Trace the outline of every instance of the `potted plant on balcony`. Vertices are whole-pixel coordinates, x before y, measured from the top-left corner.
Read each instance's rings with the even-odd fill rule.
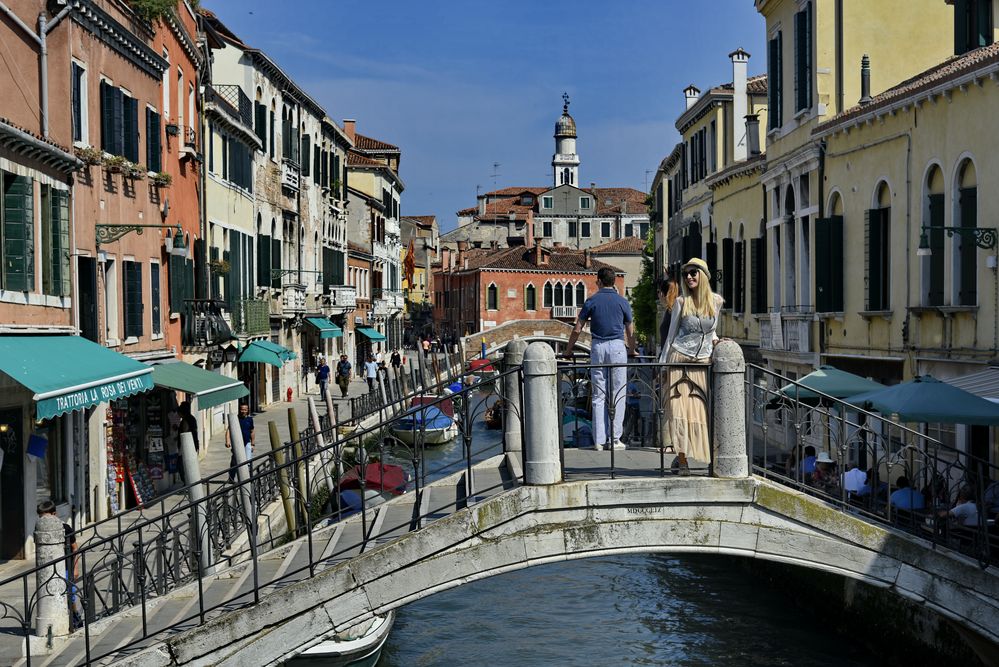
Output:
[[[209,262],[209,267],[211,272],[216,275],[224,275],[229,273],[231,267],[229,261],[222,259],[216,259]]]
[[[94,147],[87,146],[78,148],[75,151],[76,156],[83,162],[85,166],[93,166],[101,164],[103,160],[103,155],[102,151]]]
[[[145,166],[130,162],[126,162],[123,167],[123,171],[126,176],[127,177],[133,180],[142,180],[146,178],[147,170]]]
[[[151,178],[153,184],[157,187],[165,187],[169,186],[172,182],[172,177],[169,173],[160,171],[154,174]]]
[[[117,155],[107,155],[103,157],[103,168],[110,173],[121,173],[128,162],[123,156]]]

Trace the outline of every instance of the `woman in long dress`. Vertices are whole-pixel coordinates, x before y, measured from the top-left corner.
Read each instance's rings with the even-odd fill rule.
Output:
[[[682,266],[681,273],[683,296],[677,298],[673,306],[669,331],[660,359],[671,364],[684,364],[667,368],[663,392],[665,397],[666,439],[678,454],[702,463],[711,463],[708,427],[708,368],[715,343],[718,339],[717,330],[722,301],[721,297],[713,293],[709,283],[710,275],[706,262],[695,257]]]

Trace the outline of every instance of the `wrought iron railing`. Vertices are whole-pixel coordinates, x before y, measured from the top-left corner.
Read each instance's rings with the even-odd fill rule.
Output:
[[[254,124],[252,103],[239,85],[231,84],[213,84],[205,87],[205,95],[206,101],[215,103],[235,119],[240,120],[247,128],[253,128]]]
[[[994,562],[999,554],[999,537],[993,519],[999,505],[999,469],[984,458],[947,445],[893,419],[847,403],[761,367],[749,365],[746,373],[747,405],[747,427],[753,470],[759,475],[819,497],[842,510],[853,513],[866,520],[898,528],[938,546],[944,546],[975,556],[984,567]],[[971,526],[954,520],[952,512],[959,499],[974,503],[977,517]],[[908,488],[899,499],[892,501],[892,492]],[[800,400],[798,390],[816,399]],[[830,459],[832,463],[815,463],[813,458]]]

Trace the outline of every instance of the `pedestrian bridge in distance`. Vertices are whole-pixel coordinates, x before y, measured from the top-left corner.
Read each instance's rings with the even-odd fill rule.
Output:
[[[527,342],[542,341],[564,345],[567,341],[573,325],[559,320],[549,319],[545,320],[513,320],[461,339],[461,343],[466,359],[472,359],[480,356],[483,341],[485,341],[487,355],[491,355],[504,349],[509,342],[515,338]],[[575,346],[589,352],[591,340],[589,331],[582,331]]]
[[[929,607],[990,641],[999,643],[999,576],[991,569],[982,570],[974,560],[946,550],[935,550],[911,535],[865,522],[805,494],[757,477],[722,479],[706,477],[627,478],[573,481],[541,486],[517,486],[341,562],[329,564],[313,576],[266,595],[257,604],[232,611],[124,660],[127,665],[272,664],[288,657],[288,651],[326,633],[350,627],[372,616],[468,582],[540,564],[619,553],[725,554],[773,561],[833,573],[887,589]],[[318,550],[337,529],[333,527],[313,535]],[[480,464],[481,472],[511,464],[498,458]]]

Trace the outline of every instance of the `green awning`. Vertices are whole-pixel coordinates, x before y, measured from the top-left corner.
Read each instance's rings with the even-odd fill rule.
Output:
[[[36,403],[36,419],[45,419],[150,390],[153,386],[152,367],[78,336],[6,336],[0,336],[0,370],[17,382],[35,393],[33,399]]]
[[[264,340],[252,341],[243,351],[238,360],[241,363],[266,363],[280,368],[285,361],[291,360],[296,357],[295,353],[280,345]]]
[[[357,327],[356,331],[363,335],[372,341],[382,341],[387,340],[385,336],[374,329],[366,327]]]
[[[310,325],[319,331],[321,339],[337,338],[342,336],[342,330],[336,325],[327,319],[316,317],[308,317],[304,320]]]
[[[241,381],[183,362],[161,364],[154,366],[152,376],[156,386],[196,395],[198,409],[205,410],[246,396],[250,393],[247,388]]]
[[[797,384],[788,384],[781,389],[779,393],[788,398],[814,402],[820,398],[818,392],[840,399],[850,397],[864,392],[877,391],[885,387],[872,380],[843,371],[827,365],[823,365],[799,380]]]

